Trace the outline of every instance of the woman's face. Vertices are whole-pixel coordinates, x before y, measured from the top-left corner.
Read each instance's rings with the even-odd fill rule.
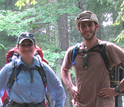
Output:
[[[22,58],[25,57],[33,57],[35,49],[35,45],[28,39],[25,39],[22,43],[18,45],[18,49],[20,54]]]

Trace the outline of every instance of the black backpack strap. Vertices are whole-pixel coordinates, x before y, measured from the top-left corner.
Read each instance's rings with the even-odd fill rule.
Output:
[[[46,79],[46,75],[45,75],[43,67],[41,63],[40,63],[40,67],[36,66],[36,68],[30,68],[32,69],[28,68],[24,68],[22,64],[18,66],[17,65],[17,61],[13,59],[12,62],[12,68],[13,70],[9,80],[8,86],[9,84],[9,90],[10,90],[14,83],[17,79],[17,77],[20,71],[23,70],[29,70],[27,69],[32,70],[37,70],[42,78],[42,79],[44,86],[48,88],[47,85]],[[39,58],[37,59],[40,61]]]
[[[8,85],[9,83],[9,90],[10,90],[14,83],[14,82],[18,80],[18,78],[17,77],[21,70],[29,70],[27,71],[37,70],[38,71],[40,69],[36,68],[25,68],[23,64],[22,64],[18,66],[17,65],[15,60],[15,65],[14,63],[13,67],[14,65],[12,73],[10,77],[9,81]],[[30,77],[31,79],[31,84],[33,81],[33,75],[29,75],[32,77]],[[31,74],[31,72],[29,73]]]
[[[9,84],[9,90],[10,90],[15,80],[17,80],[16,76],[18,75],[20,70],[19,69],[17,66],[17,61],[16,61],[19,55],[18,53],[14,52],[12,58],[7,59],[11,61],[12,61],[12,70],[13,70],[9,80],[8,86]]]
[[[21,70],[29,70],[24,68],[22,68],[22,66],[21,65],[19,66],[18,67],[17,66],[14,66],[13,71],[10,77],[8,85],[9,84],[9,91],[13,85],[14,83],[17,80],[17,78],[15,78],[15,75],[16,75],[16,77],[18,76],[19,73]],[[42,78],[42,80],[45,87],[47,86],[46,84],[48,83],[46,82],[46,76],[44,72],[43,67],[38,67],[37,65],[36,68],[31,68],[31,70],[37,70]],[[15,67],[18,70],[15,72]],[[17,67],[17,68],[16,67]]]
[[[10,92],[13,85],[16,80],[18,80],[17,77],[20,71],[23,70],[29,70],[27,69],[32,70],[37,70],[42,78],[43,83],[46,90],[46,98],[48,105],[50,105],[50,101],[47,94],[48,87],[45,73],[43,67],[42,60],[41,62],[41,58],[38,54],[36,55],[39,61],[40,65],[40,67],[36,66],[36,68],[23,68],[23,65],[22,64],[18,66],[17,65],[17,61],[16,60],[12,60],[13,62],[12,61],[13,70],[9,80],[8,86],[9,84],[9,92]]]
[[[106,67],[108,71],[110,71],[110,67],[108,58],[106,54],[106,48],[105,50],[106,46],[106,43],[101,43],[99,46],[99,52],[101,56],[104,61]]]
[[[107,58],[105,47],[106,49],[106,42],[101,42],[101,43],[95,46],[88,50],[80,52],[77,51],[79,51],[79,47],[77,46],[73,49],[72,58],[72,64],[74,65],[77,63],[74,61],[77,54],[82,53],[96,52],[100,53],[101,56],[104,61],[106,67],[108,71],[110,71],[110,67],[108,57]],[[98,48],[98,49],[97,50],[97,48]]]
[[[43,67],[43,65],[40,55],[37,54],[36,57],[38,58],[40,65],[40,67],[38,71],[42,78],[42,80],[46,90],[46,95],[45,93],[46,97],[46,100],[48,105],[50,106],[50,100],[48,96],[49,96],[47,92],[48,92],[48,87],[45,73]]]
[[[46,74],[45,76],[44,70],[42,66],[40,67],[36,66],[38,69],[38,71],[40,75],[42,78],[43,83],[45,88],[47,87]]]
[[[9,92],[11,90],[11,88],[13,86],[14,83],[18,79],[16,78],[18,75],[20,71],[20,69],[21,67],[19,66],[18,68],[17,65],[14,64],[14,67],[12,68],[13,70],[11,76],[10,77],[8,85],[9,85]],[[16,77],[15,77],[16,76]]]
[[[43,83],[46,89],[47,92],[48,85],[47,87],[47,82],[45,72],[44,72],[42,60],[39,54],[37,53],[35,56],[37,57],[39,61],[40,66],[41,67],[35,66],[38,67],[39,70],[38,71],[42,78]]]
[[[87,53],[90,52],[98,52],[101,56],[103,60],[107,70],[110,71],[110,67],[108,58],[106,54],[106,42],[104,42],[106,41],[102,42],[99,44],[86,51]],[[98,48],[98,49],[97,50],[97,48]],[[84,51],[84,53],[85,53],[85,52]]]

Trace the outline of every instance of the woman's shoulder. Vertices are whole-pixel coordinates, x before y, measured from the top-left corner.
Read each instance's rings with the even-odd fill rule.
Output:
[[[13,65],[14,67],[13,62],[8,62],[10,63],[6,63],[4,66],[4,68],[11,69],[12,69]]]
[[[12,62],[5,64],[1,69],[0,71],[2,72],[11,73],[12,69],[13,69]]]

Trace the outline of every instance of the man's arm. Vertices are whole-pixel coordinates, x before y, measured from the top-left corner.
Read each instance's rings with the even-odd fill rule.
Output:
[[[61,68],[61,76],[63,80],[64,83],[68,89],[69,90],[74,86],[72,82],[70,73],[68,69]]]
[[[73,98],[75,102],[78,101],[80,101],[80,96],[78,92],[77,91],[77,87],[73,85],[71,77],[69,70],[70,69],[66,69],[62,67],[61,70],[61,76],[63,80],[64,83],[68,89]]]

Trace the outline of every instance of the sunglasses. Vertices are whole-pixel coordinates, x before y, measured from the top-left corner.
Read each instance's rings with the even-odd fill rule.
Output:
[[[32,34],[24,33],[26,34],[22,34],[19,36],[24,37],[32,37],[33,39],[34,35]]]
[[[88,67],[88,55],[86,53],[83,57],[84,62],[83,67],[85,69],[89,68]]]
[[[32,44],[22,44],[19,46],[24,47],[32,47],[34,45]]]

